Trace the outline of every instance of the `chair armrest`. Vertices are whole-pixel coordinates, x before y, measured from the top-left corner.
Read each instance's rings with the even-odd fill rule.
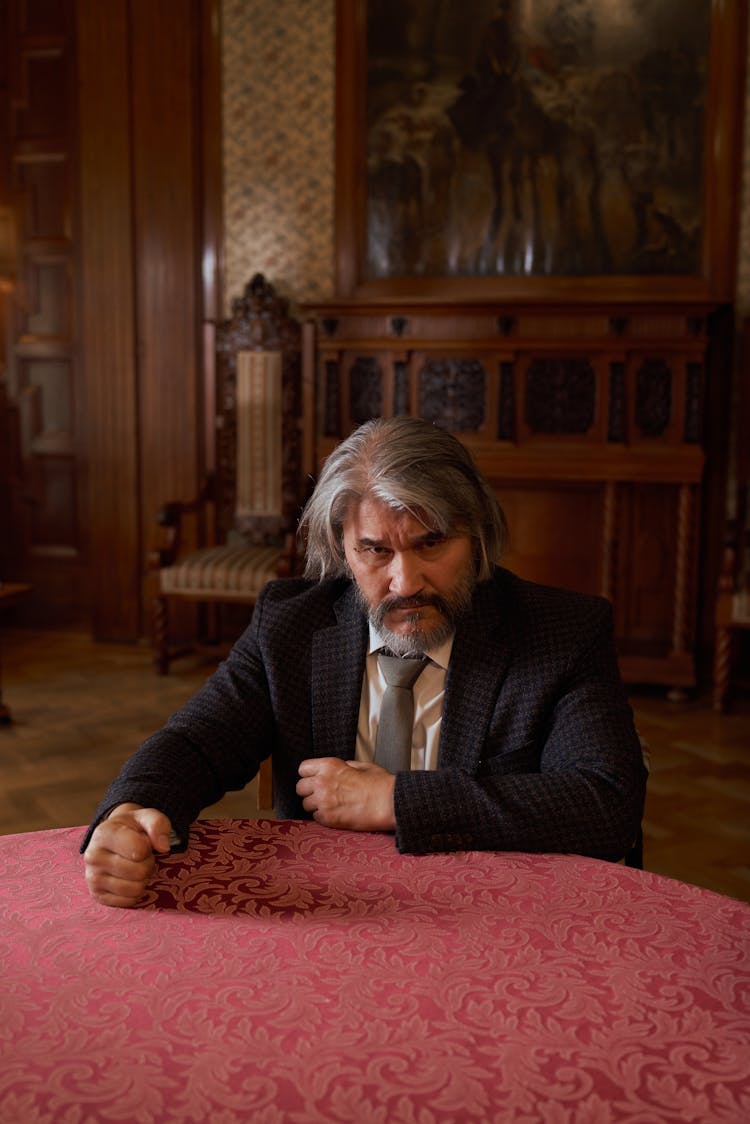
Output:
[[[150,569],[159,569],[174,564],[180,552],[184,517],[199,513],[206,504],[214,501],[214,477],[210,475],[205,478],[198,495],[194,499],[187,501],[172,500],[165,503],[159,510],[156,517],[157,526],[165,528],[165,544],[149,553],[147,561]]]

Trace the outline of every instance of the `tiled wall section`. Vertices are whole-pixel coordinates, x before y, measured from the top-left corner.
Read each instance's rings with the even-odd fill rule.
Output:
[[[333,294],[334,102],[335,28],[333,0],[223,0],[222,23],[225,262],[224,288],[227,311],[231,298],[239,294],[254,272],[264,272],[280,293],[295,302],[326,299]]]

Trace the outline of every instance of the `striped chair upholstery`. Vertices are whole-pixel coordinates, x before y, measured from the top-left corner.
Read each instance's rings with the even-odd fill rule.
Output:
[[[267,582],[279,576],[279,564],[285,554],[285,549],[279,546],[226,545],[198,550],[160,572],[160,591],[166,595],[180,595],[200,600],[220,595],[226,601],[246,601],[248,596],[255,597]]]
[[[170,502],[161,509],[158,522],[168,530],[168,545],[151,556],[159,573],[152,628],[155,667],[160,674],[166,674],[171,660],[196,646],[194,641],[175,644],[170,635],[169,606],[173,600],[252,605],[267,581],[293,574],[296,562],[294,529],[302,506],[300,371],[300,328],[288,314],[286,304],[260,274],[255,276],[232,306],[232,317],[216,326],[216,413],[208,422],[215,436],[216,464],[200,497],[188,503]],[[210,529],[211,541],[182,550],[185,519],[202,514],[202,524]]]

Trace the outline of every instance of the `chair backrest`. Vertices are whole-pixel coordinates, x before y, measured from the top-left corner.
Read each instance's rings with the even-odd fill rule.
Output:
[[[216,460],[217,532],[222,538],[233,534],[255,544],[280,539],[296,525],[302,500],[301,369],[301,332],[299,323],[288,314],[288,301],[279,297],[261,273],[255,275],[245,288],[243,295],[232,301],[230,318],[217,324],[215,336],[216,368]]]

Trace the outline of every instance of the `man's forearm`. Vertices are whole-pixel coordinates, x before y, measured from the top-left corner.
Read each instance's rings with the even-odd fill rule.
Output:
[[[401,851],[412,853],[471,850],[576,852],[594,857],[616,859],[625,854],[635,838],[642,811],[643,775],[617,789],[609,780],[576,773],[546,774],[541,773],[515,774],[490,780],[476,780],[457,770],[398,774],[395,791],[396,843]]]

